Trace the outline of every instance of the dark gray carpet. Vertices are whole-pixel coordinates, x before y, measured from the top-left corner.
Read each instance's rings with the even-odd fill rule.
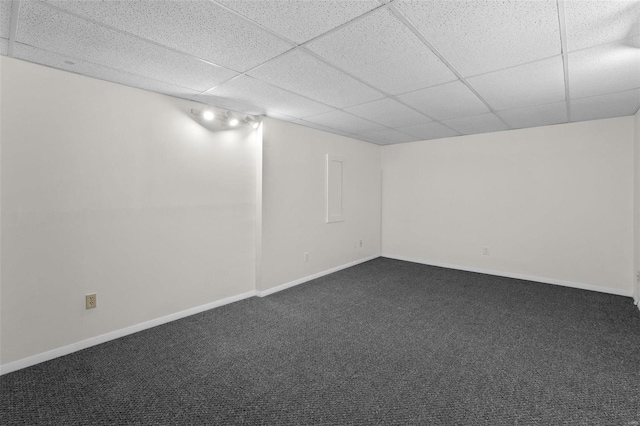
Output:
[[[551,425],[640,425],[640,313],[628,298],[380,258],[262,299],[252,298],[139,333],[1,377],[0,382],[0,425],[151,424],[292,424]]]

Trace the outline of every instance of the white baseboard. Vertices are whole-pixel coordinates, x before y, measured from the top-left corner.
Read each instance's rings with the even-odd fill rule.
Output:
[[[192,315],[251,297],[256,296],[263,297],[294,286],[329,274],[379,257],[379,255],[374,255],[345,264],[263,291],[251,291],[165,316],[84,340],[18,360],[0,366],[0,375],[6,374],[47,361],[112,340]]]
[[[574,282],[485,269],[430,261],[385,254],[380,255],[374,255],[351,262],[323,271],[262,291],[251,291],[192,308],[104,334],[15,361],[0,366],[0,375],[6,374],[47,361],[109,341],[160,325],[235,302],[255,296],[264,297],[309,281],[377,258],[382,257],[440,267],[512,278],[557,285],[624,296],[633,297],[633,293],[617,289]],[[637,297],[633,302],[640,308]]]
[[[323,276],[348,268],[380,257],[380,255],[374,255],[351,262],[326,270],[292,281],[286,283],[266,290],[257,291],[257,296],[264,297],[272,294],[298,285]]]
[[[21,369],[31,366],[93,346],[122,337],[147,329],[183,318],[215,308],[245,299],[252,297],[256,295],[256,290],[244,293],[185,310],[141,323],[84,340],[25,358],[2,365],[0,365],[0,375],[6,374]]]
[[[633,297],[632,291],[628,291],[607,287],[593,285],[570,281],[560,280],[551,278],[532,276],[523,274],[501,271],[451,264],[430,261],[386,254],[382,254],[382,257],[434,266],[465,271],[505,277],[538,282],[563,286],[623,296],[629,297]]]

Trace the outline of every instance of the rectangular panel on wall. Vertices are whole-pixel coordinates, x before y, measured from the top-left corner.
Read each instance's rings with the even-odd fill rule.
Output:
[[[326,222],[329,223],[344,221],[343,202],[343,173],[344,161],[342,157],[334,154],[327,154],[326,158],[327,166],[327,181],[326,204]]]

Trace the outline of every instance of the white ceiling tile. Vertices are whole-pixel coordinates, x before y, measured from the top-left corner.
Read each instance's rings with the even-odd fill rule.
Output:
[[[270,34],[210,1],[175,1],[171,0],[137,1],[88,1],[46,0],[58,7],[116,28],[196,56],[222,66],[238,71],[245,71],[291,48],[291,45]]]
[[[504,110],[555,102],[565,99],[564,70],[562,56],[551,58],[467,79],[468,83],[477,90],[480,95],[496,110]]]
[[[20,21],[16,38],[18,42],[81,60],[110,67],[146,77],[199,91],[203,91],[236,75],[236,73],[163,48],[83,20],[36,2],[22,2],[20,9]]]
[[[297,118],[332,111],[331,107],[321,104],[247,76],[241,76],[215,88],[195,98],[204,102],[231,108],[238,108],[242,104],[255,107],[267,113],[274,112]]]
[[[399,99],[437,120],[456,118],[460,117],[478,115],[489,111],[485,104],[464,84],[460,81],[453,82],[444,84],[433,87],[404,94],[398,96]]]
[[[579,99],[572,99],[570,103],[571,105],[571,121],[582,121],[632,115],[637,112],[640,107],[640,88],[628,91],[602,95]]]
[[[344,109],[346,111],[366,119],[383,125],[389,127],[402,127],[425,123],[432,120],[410,108],[390,98],[382,99]]]
[[[523,128],[563,123],[568,122],[567,114],[566,101],[547,104],[503,111],[497,113],[511,128]]]
[[[595,0],[565,0],[565,20],[568,51],[594,46],[633,36],[640,35],[640,3],[636,0],[629,1],[621,0],[609,1]]]
[[[393,94],[403,93],[446,82],[456,80],[455,74],[443,63],[402,23],[387,9],[374,12],[366,17],[314,41],[307,45],[309,49],[332,62],[332,63],[385,92]]]
[[[384,145],[408,142],[419,140],[416,137],[408,135],[393,129],[385,129],[378,131],[365,133],[358,135],[358,136],[366,140],[380,145]]]
[[[308,121],[301,119],[295,119],[292,123],[319,130],[330,133],[344,136],[348,136],[351,134],[339,130]]]
[[[568,58],[569,70],[569,85],[571,98],[578,98],[607,93],[617,92],[640,87],[640,49],[623,42],[617,42],[602,46],[584,50],[569,54]],[[636,37],[635,41],[640,45],[640,37]]]
[[[46,51],[26,45],[17,42],[14,47],[14,53],[17,58],[32,62],[41,64],[98,79],[125,85],[182,98],[190,98],[199,92],[162,82],[154,80],[137,75],[94,64]]]
[[[12,8],[13,2],[10,0],[0,0],[0,38],[9,39]]]
[[[567,122],[556,0],[397,0],[385,7],[387,0],[331,1],[277,0],[184,0],[128,1],[24,0],[21,7],[15,50],[16,57],[104,80],[185,98],[193,97],[205,103],[253,114],[263,114],[338,134],[358,134],[357,138],[382,144],[503,130]],[[628,1],[565,0],[572,121],[577,121],[634,114],[640,104],[640,0]],[[499,115],[490,114],[486,106],[395,14],[402,13],[466,78]],[[7,55],[12,1],[0,0],[0,54]],[[298,43],[318,37],[303,47],[289,51],[294,45],[273,35],[270,30]],[[398,96],[400,103],[367,85]],[[322,56],[337,69],[315,57]],[[250,73],[242,76],[228,68]],[[197,94],[214,86],[208,93]],[[444,123],[430,122],[431,117]]]
[[[8,53],[8,40],[6,39],[0,39],[0,55],[2,55],[6,56]]]
[[[544,0],[532,1],[510,0],[424,1],[413,0],[395,2],[393,6],[402,12],[416,27],[464,76],[468,76],[500,69],[560,54],[561,50],[556,0]]]
[[[340,110],[335,110],[330,112],[304,118],[304,120],[318,124],[344,132],[351,134],[352,133],[362,133],[375,130],[383,129],[384,127],[380,125],[358,117]]]
[[[400,131],[418,138],[421,140],[426,140],[457,136],[461,134],[437,122],[433,122],[431,123],[423,124],[416,126],[407,127],[398,129]]]
[[[251,71],[249,75],[291,91],[333,106],[338,108],[342,108],[370,101],[384,97],[381,93],[338,70],[328,65],[311,55],[298,49],[287,53]]]
[[[507,130],[507,127],[498,117],[491,113],[476,116],[460,118],[443,121],[443,124],[463,134],[467,135],[471,134]]]
[[[361,15],[381,5],[376,0],[346,1],[326,1],[290,0],[286,1],[258,0],[219,0],[218,2],[234,10],[257,23],[299,44],[303,43]]]

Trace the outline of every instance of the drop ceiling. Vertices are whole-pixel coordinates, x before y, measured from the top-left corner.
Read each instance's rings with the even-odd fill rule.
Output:
[[[640,1],[549,0],[516,0],[424,1],[408,0],[278,1],[262,0],[138,1],[0,0],[0,54],[97,78],[246,113],[264,115],[382,145],[562,123],[632,115],[640,108]]]

